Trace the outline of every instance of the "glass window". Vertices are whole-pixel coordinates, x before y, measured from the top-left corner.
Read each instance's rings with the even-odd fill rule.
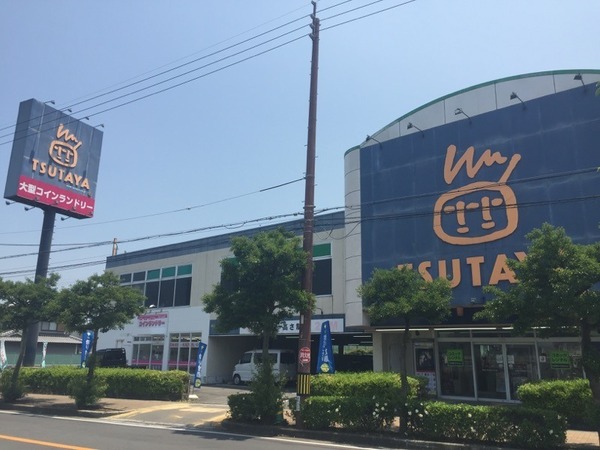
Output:
[[[538,341],[538,357],[541,379],[564,379],[581,378],[583,374],[581,363],[581,348],[578,342],[550,342],[545,340],[543,341]]]
[[[174,306],[186,306],[190,305],[191,297],[191,288],[192,278],[190,277],[188,278],[182,278],[176,279],[175,293],[175,297]]]
[[[449,396],[474,397],[473,369],[470,343],[467,342],[463,343],[439,342],[440,374],[441,394]]]
[[[175,275],[176,268],[174,267],[170,267],[166,268],[163,268],[162,271],[162,277],[165,278],[170,277],[174,277]]]
[[[57,329],[57,323],[53,322],[41,322],[41,330],[44,331],[56,331]]]
[[[160,269],[157,269],[153,270],[149,270],[147,274],[147,280],[152,280],[161,278],[160,277]]]
[[[330,256],[331,254],[331,244],[329,243],[326,243],[322,244],[318,244],[313,246],[313,258],[316,258],[326,256]]]
[[[171,279],[169,280],[162,280],[160,284],[160,292],[159,296],[158,307],[172,307],[174,299],[175,279]]]
[[[332,295],[332,259],[325,259],[323,260],[318,260],[314,261],[313,284],[313,293],[316,295]]]
[[[137,272],[133,274],[133,280],[134,282],[138,281],[145,281],[146,277],[146,273],[144,272]]]
[[[190,264],[190,265],[177,266],[177,275],[179,276],[190,275],[192,272],[192,265]]]
[[[158,280],[153,282],[146,283],[146,288],[145,293],[146,297],[145,306],[149,307],[152,305],[157,306],[159,302],[159,284]]]
[[[143,294],[144,294],[145,288],[145,284],[143,283],[138,283],[136,284],[132,284],[131,287],[132,288],[137,290]]]
[[[132,279],[132,274],[130,273],[128,274],[121,274],[119,278],[120,278],[120,283],[123,284],[130,284]]]

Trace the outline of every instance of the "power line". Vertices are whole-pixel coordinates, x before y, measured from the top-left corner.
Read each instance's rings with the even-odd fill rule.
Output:
[[[342,226],[356,225],[377,221],[403,220],[427,217],[432,217],[436,214],[442,214],[439,212],[434,212],[429,209],[425,211],[402,213],[393,213],[370,216],[370,217],[345,218],[340,222],[331,222],[328,228],[321,227],[315,232],[326,232]],[[596,200],[600,199],[600,194],[593,195],[552,200],[545,200],[506,205],[501,209],[507,209],[518,208],[519,210],[534,207],[544,206],[558,204],[556,205],[592,200]],[[50,272],[56,272],[59,270],[67,270],[103,264],[106,262],[106,257],[102,259],[90,262],[75,264],[68,264],[50,267]],[[157,238],[162,237],[169,237],[222,228],[226,228],[233,225],[221,225],[159,235],[152,236]],[[259,219],[250,220],[238,223],[242,225],[261,221],[274,220],[292,216],[302,216],[303,212],[297,212],[288,214],[267,217]],[[0,272],[0,277],[13,276],[20,276],[28,274],[32,274],[36,271],[33,268]],[[164,247],[145,251],[145,256],[151,257],[158,256],[170,253],[172,249]],[[126,243],[146,240],[152,237],[143,237],[120,241],[120,243]],[[222,239],[220,242],[224,244],[230,240],[230,235],[215,236]],[[301,226],[298,226],[296,232],[300,233],[302,231]],[[490,207],[489,210],[500,209],[500,207]],[[339,209],[340,208],[328,208],[327,210]],[[319,213],[321,213],[326,210],[320,210]],[[112,245],[112,240],[108,243]]]
[[[165,92],[221,71],[263,55],[299,40],[308,35],[304,34],[278,45],[198,76],[133,99],[96,112],[86,114],[87,119]],[[233,54],[222,58],[202,66],[153,84],[82,109],[72,114],[79,114],[139,93],[190,74],[244,53],[281,38],[304,28],[304,26],[292,30]],[[190,62],[190,64],[222,52],[267,34],[278,29],[291,24],[306,17],[304,16],[272,29],[251,38]],[[362,19],[381,12],[411,3],[417,0],[410,0],[406,2],[355,18],[351,20],[328,27],[332,28]],[[152,76],[128,85],[77,103],[71,106],[84,103],[138,84],[151,79],[156,76]],[[384,0],[377,0],[361,7],[353,8],[350,12],[378,3]],[[328,9],[348,3],[345,1],[332,6]],[[327,19],[335,18],[347,12],[342,12]],[[0,139],[11,136],[11,134],[0,135]],[[0,146],[5,145],[13,141],[0,142]],[[169,72],[169,70],[157,74],[156,77]],[[187,63],[172,69],[173,70],[184,67]],[[18,139],[22,139],[28,136],[23,136]],[[10,126],[2,129],[10,128]]]
[[[172,210],[131,217],[100,222],[88,223],[81,223],[77,225],[61,227],[60,230],[67,229],[78,228],[92,226],[102,225],[110,223],[115,223],[136,220],[181,212],[185,212],[234,200],[272,190],[302,181],[304,177],[264,188],[258,190],[221,199],[200,204]],[[37,246],[40,244],[0,244],[0,246]],[[17,232],[4,232],[0,234],[13,234],[22,233],[22,231]]]

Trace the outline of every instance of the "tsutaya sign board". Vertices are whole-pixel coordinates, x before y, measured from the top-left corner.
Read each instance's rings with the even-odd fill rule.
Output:
[[[360,149],[361,243],[363,280],[369,279],[374,269],[407,265],[419,271],[425,280],[447,276],[453,287],[453,305],[467,305],[486,301],[481,287],[488,285],[506,286],[517,281],[506,263],[507,258],[521,260],[526,257],[527,245],[526,234],[545,223],[563,227],[576,243],[588,243],[600,240],[600,173],[600,99],[594,95],[594,82],[587,89],[570,73],[555,77],[547,74],[499,81],[465,91],[433,103],[414,113],[409,119],[422,129],[423,124],[416,121],[442,124],[414,133],[399,132],[400,136],[386,140],[386,130]],[[514,88],[525,102],[509,101],[509,95]],[[482,105],[492,105],[485,111],[477,115],[468,109],[469,104],[474,111]],[[541,85],[551,91],[540,95]],[[564,87],[555,91],[552,84]]]
[[[30,99],[20,104],[5,192],[5,198],[45,209],[52,208],[58,213],[78,218],[87,218],[93,216],[95,204],[95,195],[103,133],[95,128],[45,104],[34,99]]]

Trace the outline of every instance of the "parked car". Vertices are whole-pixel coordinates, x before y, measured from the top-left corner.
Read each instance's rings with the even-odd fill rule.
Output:
[[[269,356],[273,364],[273,372],[276,377],[283,376],[290,380],[295,380],[297,371],[297,364],[295,354],[292,350],[274,349],[269,349]],[[244,353],[234,368],[232,376],[233,383],[237,385],[251,381],[257,370],[257,366],[262,360],[262,350],[252,350]]]
[[[124,348],[109,348],[97,350],[96,355],[96,360],[99,367],[127,367],[126,352]]]

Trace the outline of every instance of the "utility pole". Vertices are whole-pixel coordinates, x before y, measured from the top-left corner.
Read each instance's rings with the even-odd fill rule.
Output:
[[[316,145],[317,86],[318,76],[319,32],[320,21],[316,16],[316,2],[312,1],[313,8],[311,28],[312,50],[308,125],[307,156],[305,182],[304,225],[303,240],[303,249],[307,257],[307,264],[303,275],[302,286],[306,292],[312,293],[313,275],[313,244],[314,222],[314,200]],[[300,325],[299,340],[296,408],[297,412],[297,426],[303,429],[303,422],[301,410],[302,403],[310,394],[311,341],[311,331],[312,309],[308,308],[300,314]]]

